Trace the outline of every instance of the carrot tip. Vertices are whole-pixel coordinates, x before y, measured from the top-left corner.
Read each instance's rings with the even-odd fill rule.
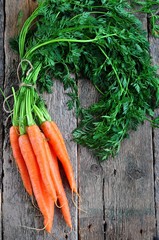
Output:
[[[40,208],[39,210],[38,206],[35,205],[33,195],[31,197],[31,201],[34,208],[40,211]]]
[[[61,208],[66,204],[61,204],[63,205],[59,206],[56,200],[55,203],[55,204],[57,208]]]
[[[80,194],[77,192],[77,190],[73,192],[76,194],[79,199],[79,201],[82,201]]]
[[[36,228],[25,226],[21,226],[19,227],[25,228],[31,230],[41,231],[46,230],[44,229],[48,230],[46,229],[47,227],[47,226],[49,222],[47,222],[47,224],[42,228]]]
[[[82,209],[78,206],[77,205],[75,201],[74,200],[73,192],[74,193],[72,190],[72,201],[75,207],[79,210],[83,212],[87,213],[87,211]],[[79,194],[76,196],[80,197]]]
[[[73,230],[72,224],[68,227],[70,227],[70,231],[66,234],[69,235]]]

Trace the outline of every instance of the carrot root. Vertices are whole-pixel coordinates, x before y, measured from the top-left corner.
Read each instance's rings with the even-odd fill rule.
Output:
[[[57,201],[56,190],[55,192],[54,184],[51,178],[49,165],[48,163],[47,154],[45,150],[44,144],[44,140],[42,136],[41,132],[38,126],[36,125],[32,125],[27,128],[27,132],[35,155],[37,160],[42,178],[43,181],[46,188],[46,189],[54,201]]]
[[[68,204],[68,201],[66,196],[65,191],[63,187],[62,180],[60,174],[57,158],[54,152],[51,148],[51,147],[44,137],[45,143],[45,149],[47,153],[48,161],[50,168],[51,177],[52,177],[54,184],[57,196],[58,196],[58,202],[59,200],[61,210],[65,220],[67,224],[71,229],[72,227],[72,225],[70,212]],[[57,202],[55,202],[56,204],[57,206]],[[59,209],[59,206],[58,207]]]
[[[51,123],[52,122],[46,121],[42,123],[41,126],[40,126],[45,136],[48,140],[48,141],[52,148],[54,152],[58,158],[61,162],[62,164],[66,175],[69,183],[70,185],[71,190],[72,190],[76,193],[77,193],[77,189],[76,184],[74,177],[74,175],[72,165],[67,153],[66,152],[65,148],[62,142],[61,143],[61,139],[57,133],[57,132],[53,127]]]
[[[28,171],[27,167],[21,152],[19,145],[19,134],[18,127],[12,126],[9,133],[10,135],[10,141],[13,154],[13,156],[18,167],[24,187],[30,196],[33,194],[32,187]]]
[[[33,151],[28,135],[24,134],[19,137],[19,145],[25,162],[27,166],[33,189],[34,194],[38,205],[40,209],[40,210],[44,217],[45,224],[46,226],[46,219],[50,220],[50,211],[47,206],[49,200],[48,196],[51,198],[47,192],[47,197],[46,195],[42,185],[43,183],[41,179],[40,171],[37,162],[36,157]]]

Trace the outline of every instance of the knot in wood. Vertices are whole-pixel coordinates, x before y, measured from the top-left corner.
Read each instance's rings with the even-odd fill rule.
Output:
[[[101,166],[96,164],[92,164],[90,168],[90,170],[94,173],[98,175],[100,175],[102,170]]]
[[[134,179],[136,180],[141,178],[145,176],[143,175],[145,175],[143,170],[137,166],[133,164],[130,164],[126,170],[126,172],[129,178]]]

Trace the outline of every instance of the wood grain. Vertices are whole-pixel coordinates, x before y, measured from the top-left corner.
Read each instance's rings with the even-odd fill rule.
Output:
[[[101,239],[110,240],[128,240],[153,239],[156,233],[156,225],[154,197],[153,166],[152,135],[152,130],[149,124],[145,123],[144,125],[139,127],[137,132],[132,132],[129,139],[125,140],[122,144],[119,155],[114,159],[110,159],[106,162],[99,164],[97,163],[97,159],[93,158],[90,152],[84,148],[79,147],[79,161],[80,165],[79,174],[79,180],[80,194],[82,197],[83,202],[81,202],[80,207],[87,210],[87,213],[79,212],[79,234],[81,240]],[[83,105],[87,105],[91,100],[95,98],[96,94],[89,82],[80,83],[79,86],[81,98]],[[147,18],[144,14],[140,15],[140,20],[142,20],[144,28],[147,29]]]
[[[53,94],[45,94],[44,98],[45,98],[48,109],[52,118],[57,124],[64,138],[73,167],[75,175],[76,181],[78,178],[77,170],[78,165],[77,160],[77,145],[72,141],[71,140],[72,138],[71,133],[73,130],[77,125],[77,121],[75,116],[74,111],[69,111],[67,108],[67,102],[69,98],[63,88],[62,84],[58,81],[54,80]],[[64,221],[62,217],[60,209],[56,209],[54,223],[55,228],[54,229],[54,236],[59,240],[67,239],[72,240],[77,240],[78,238],[78,219],[77,212],[78,214],[77,207],[73,204],[72,199],[72,195],[67,180],[63,171],[61,170],[61,171],[63,182],[69,202],[73,224],[73,230],[70,234],[69,232],[70,232]],[[77,206],[77,199],[74,195],[74,200]],[[62,167],[60,164],[61,168],[62,169]],[[52,239],[51,237],[50,240]]]
[[[3,0],[1,0],[0,3],[0,57],[1,55],[0,62],[0,87],[3,91],[4,72],[4,51],[3,47],[4,35],[4,13],[3,9],[4,5],[3,4]],[[2,184],[2,167],[3,159],[2,161],[3,155],[3,151],[1,150],[0,153],[0,180],[1,178],[0,185],[0,239],[2,239],[2,211],[1,213],[2,205],[2,189],[3,191]],[[1,148],[2,149],[3,143],[3,111],[0,111],[0,150]],[[0,109],[2,109],[3,97],[1,93],[0,94]]]
[[[153,236],[156,236],[156,229],[155,206],[154,198],[153,167],[152,133],[151,127],[147,122],[143,126],[139,127],[138,131],[130,134],[130,139],[126,140],[123,142],[119,156],[114,159],[114,162],[104,163],[106,171],[105,186],[105,213],[107,229],[106,234],[106,239],[153,239]],[[146,18],[144,15],[139,15],[146,30],[147,25]]]
[[[11,152],[8,135],[9,123],[7,123],[5,131],[5,136],[3,146],[3,156],[4,160],[3,169],[4,174],[3,181],[3,205],[2,209],[3,217],[3,239],[8,240],[20,240],[22,239],[27,240],[36,239],[41,240],[45,237],[43,231],[37,233],[37,231],[28,229],[30,227],[43,228],[42,218],[38,210],[36,210],[28,196],[24,190],[19,174],[14,161],[11,155]],[[4,43],[5,51],[5,79],[4,86],[6,97],[11,93],[11,85],[16,86],[18,82],[17,80],[16,71],[18,63],[18,58],[16,54],[11,49],[9,45],[9,39],[17,34],[20,26],[17,25],[17,22],[19,11],[23,11],[23,21],[25,20],[30,12],[29,6],[35,4],[34,2],[25,0],[23,1],[18,0],[14,1],[7,0],[5,3],[5,11],[6,15],[5,24],[6,24],[5,29]]]
[[[79,191],[81,198],[81,202],[79,202],[80,209],[79,212],[79,239],[84,240],[99,239],[103,239],[104,235],[103,208],[103,172],[101,166],[97,163],[97,159],[93,156],[89,150],[83,147],[79,146],[78,150],[79,166]],[[90,82],[86,80],[80,80],[79,83],[79,94],[82,106],[87,107],[98,99],[98,95],[96,91]]]
[[[154,176],[153,161],[152,136],[152,130],[149,123],[144,123],[144,125],[140,126],[136,132],[130,132],[130,138],[125,140],[122,144],[119,155],[113,160],[113,159],[102,165],[103,169],[105,169],[105,184],[104,193],[106,226],[107,226],[105,239],[111,240],[130,239],[128,240],[152,239],[156,234],[155,202],[154,201],[154,184],[153,180]],[[138,16],[142,22],[145,30],[147,30],[147,16],[143,14]]]
[[[153,129],[153,136],[154,154],[154,171],[155,189],[155,203],[156,213],[156,217],[157,223],[156,221],[157,229],[157,236],[159,236],[159,130],[158,128],[154,128],[156,129]],[[150,51],[152,58],[152,63],[155,65],[159,65],[159,40],[158,38],[154,38],[150,33],[149,37],[150,47]],[[157,109],[155,114],[157,118],[158,115],[159,117],[159,109]],[[159,74],[159,71],[158,72]]]
[[[5,240],[48,240],[55,239],[62,240],[66,239],[73,240],[151,240],[159,234],[159,139],[159,129],[154,129],[152,135],[152,129],[149,123],[145,122],[136,132],[131,132],[129,139],[125,139],[122,144],[120,152],[116,158],[110,159],[106,162],[98,163],[97,160],[88,149],[76,145],[71,139],[71,132],[77,125],[77,120],[74,111],[68,111],[66,104],[68,98],[60,82],[54,81],[53,93],[49,95],[44,95],[49,111],[53,119],[58,125],[64,137],[73,166],[77,183],[78,183],[81,200],[74,196],[75,204],[79,206],[79,210],[73,203],[71,197],[71,193],[64,173],[61,169],[62,178],[69,201],[73,223],[73,231],[70,233],[65,223],[60,210],[56,208],[55,213],[54,226],[52,235],[49,235],[42,231],[37,231],[29,229],[28,227],[34,227],[39,228],[43,226],[42,218],[39,212],[32,204],[24,190],[18,171],[11,155],[11,150],[9,146],[8,136],[9,122],[5,123],[8,115],[0,113],[0,150],[3,146],[3,157],[1,151],[0,158],[4,160],[0,161],[0,177],[2,173],[2,162],[3,162],[3,192],[2,199],[3,201],[1,217],[3,215],[0,239]],[[21,26],[17,25],[18,14],[21,9],[23,13],[23,22],[36,6],[36,1],[24,0],[5,1],[5,33],[3,37],[4,25],[4,1],[0,0],[0,54],[1,58],[0,65],[0,87],[4,87],[5,95],[8,96],[11,92],[11,85],[16,86],[18,83],[16,73],[16,69],[19,61],[17,55],[9,48],[9,39],[17,34]],[[87,106],[98,99],[98,94],[88,80],[82,80],[78,82],[79,90],[79,95],[83,106]],[[155,39],[149,34],[150,50],[153,63],[159,65],[159,39]],[[141,13],[139,17],[143,23],[145,30],[147,29],[147,16]],[[5,80],[3,85],[4,73],[4,60],[3,43],[5,50]],[[0,106],[2,110],[2,97],[0,94]],[[3,129],[2,120],[5,127],[4,134]],[[155,115],[159,114],[159,110],[157,110]],[[0,205],[1,203],[1,193],[0,195]]]
[[[106,234],[106,239],[128,239],[132,240],[139,239],[152,239],[156,232],[155,224],[156,224],[155,214],[154,195],[153,170],[153,160],[151,126],[146,122],[145,124],[139,127],[137,131],[130,134],[130,138],[125,140],[122,145],[119,155],[114,160],[112,159],[106,163],[101,164],[104,170],[105,168],[105,186],[104,190],[105,210],[105,218],[107,227]]]

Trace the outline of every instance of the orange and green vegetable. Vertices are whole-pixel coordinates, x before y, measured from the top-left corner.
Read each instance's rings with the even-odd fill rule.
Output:
[[[147,38],[140,22],[133,13],[131,6],[131,1],[119,0],[101,0],[97,1],[91,0],[86,1],[82,0],[77,1],[59,0],[38,0],[39,5],[25,22],[18,37],[10,44],[18,51],[20,58],[21,73],[19,77],[21,84],[16,92],[13,87],[14,103],[12,126],[10,132],[10,139],[14,157],[20,172],[24,186],[29,195],[34,195],[44,218],[45,229],[51,233],[55,206],[59,205],[68,226],[72,229],[72,222],[68,202],[60,175],[58,161],[60,161],[63,167],[72,192],[78,193],[72,165],[61,133],[56,124],[49,115],[43,99],[40,94],[44,92],[52,93],[53,79],[59,79],[63,84],[65,89],[69,89],[70,99],[68,103],[69,110],[75,106],[77,116],[80,121],[77,128],[73,132],[73,137],[76,142],[90,148],[101,161],[106,160],[110,156],[114,156],[118,153],[122,141],[145,120],[151,121],[154,126],[158,125],[158,119],[152,120],[154,116],[154,110],[159,104],[159,78],[155,68],[151,63]],[[78,88],[78,79],[89,79],[99,94],[98,101],[86,108],[81,106]],[[140,10],[149,13],[154,13],[153,6],[159,3],[158,1],[143,2],[133,1],[140,5]],[[155,35],[159,35],[155,20],[152,24]],[[155,15],[151,15],[152,21]]]

